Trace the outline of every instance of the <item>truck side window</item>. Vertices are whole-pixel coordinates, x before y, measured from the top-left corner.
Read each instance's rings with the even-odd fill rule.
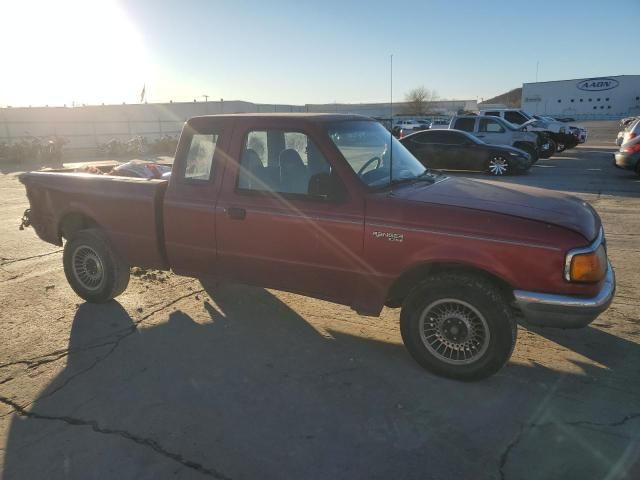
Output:
[[[251,131],[248,135],[247,139],[246,148],[254,151],[257,155],[260,161],[265,168],[267,165],[267,131]]]
[[[526,122],[527,120],[523,115],[518,112],[514,111],[507,111],[504,116],[505,120],[517,125],[520,125]]]
[[[288,193],[304,195],[308,195],[309,181],[315,175],[321,173],[331,173],[330,165],[311,139],[306,134],[299,132],[271,130],[267,131],[250,131],[247,135],[244,149],[241,156],[237,185],[239,190],[259,191],[279,193]]]
[[[186,164],[184,178],[190,180],[209,181],[211,177],[213,158],[217,141],[219,136],[216,134],[206,134],[194,133],[192,137],[186,159]]]
[[[496,121],[492,119],[486,118],[481,118],[479,125],[479,132],[494,133],[504,133],[504,128]]]
[[[500,112],[492,111],[488,111],[484,113],[486,114],[485,115],[491,116],[495,116],[499,117],[500,116]]]
[[[474,128],[475,118],[460,118],[456,120],[454,127],[456,129],[468,132],[473,132]]]

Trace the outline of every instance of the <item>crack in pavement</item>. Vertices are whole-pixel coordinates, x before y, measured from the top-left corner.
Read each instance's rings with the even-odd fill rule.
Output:
[[[12,408],[17,415],[25,418],[41,420],[58,421],[65,423],[72,426],[90,427],[94,432],[102,434],[118,436],[126,440],[132,441],[184,466],[205,475],[222,480],[232,480],[222,473],[215,469],[206,467],[203,465],[194,461],[186,459],[181,454],[169,451],[163,447],[155,440],[148,438],[138,436],[126,430],[114,429],[100,426],[96,421],[88,420],[67,416],[58,416],[46,415],[27,410],[6,397],[0,396],[0,402]]]
[[[38,258],[51,255],[58,253],[60,253],[64,250],[60,249],[55,251],[37,255],[35,255],[27,257],[15,259],[9,259],[3,258],[3,260],[7,260],[0,263],[0,266],[2,266],[19,262],[24,261],[35,258]]]
[[[62,349],[47,353],[36,357],[8,362],[4,364],[0,364],[0,369],[6,368],[11,366],[20,365],[25,365],[28,370],[33,370],[43,365],[54,362],[69,355],[69,354],[83,352],[113,344],[118,338],[109,341],[97,344],[93,344],[78,348],[72,349]]]
[[[499,467],[499,472],[501,480],[505,480],[506,475],[504,470],[512,451],[520,442],[526,433],[536,428],[542,428],[555,425],[579,427],[587,426],[596,427],[609,427],[613,428],[622,426],[631,421],[640,418],[640,412],[628,414],[620,419],[613,422],[597,422],[585,420],[572,421],[568,422],[556,422],[532,423],[521,427],[514,439],[507,445],[500,456]]]
[[[60,385],[45,395],[39,397],[38,401],[50,397],[64,388],[75,379],[80,376],[91,370],[111,355],[119,346],[121,341],[133,334],[138,330],[138,326],[146,319],[184,299],[205,292],[204,288],[197,290],[191,291],[174,299],[158,308],[149,312],[143,316],[134,321],[133,325],[127,329],[123,330],[125,333],[117,337],[113,340],[101,344],[74,350],[61,350],[54,352],[48,356],[59,354],[55,359],[39,361],[38,366],[46,363],[50,363],[70,354],[79,351],[84,351],[105,346],[112,345],[112,348],[104,355],[95,359],[88,367],[80,371],[69,377]],[[20,408],[25,408],[31,406],[34,402],[30,402]],[[25,363],[19,361],[13,363]],[[28,366],[27,368],[33,368]]]
[[[72,353],[76,353],[90,350],[112,344],[122,337],[117,337],[112,340],[97,344],[93,344],[74,349],[61,349],[50,352],[34,357],[8,362],[0,365],[0,369],[6,368],[11,366],[20,365],[25,365],[29,369],[35,369],[44,364],[51,363],[56,361]],[[151,311],[134,321],[134,325],[125,329],[119,331],[125,332],[125,336],[129,335],[133,329],[134,332],[140,323],[156,313],[172,305],[182,299],[192,295],[204,292],[204,288],[196,291],[192,291],[167,303],[159,302],[151,306],[162,304],[160,308]]]
[[[500,456],[499,467],[499,472],[501,480],[505,480],[506,476],[504,470],[505,467],[512,449],[519,443],[523,435],[527,428],[523,426],[521,426],[516,436],[505,448]]]

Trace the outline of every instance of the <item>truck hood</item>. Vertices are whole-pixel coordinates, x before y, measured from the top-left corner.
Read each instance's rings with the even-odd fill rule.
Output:
[[[592,208],[585,202],[575,197],[555,191],[508,183],[483,180],[475,180],[448,177],[429,186],[420,185],[413,188],[409,187],[396,190],[393,195],[409,201],[453,206],[513,216],[542,222],[569,229],[580,234],[588,241],[595,239],[600,227],[600,219]]]
[[[523,128],[530,126],[533,129],[540,129],[546,131],[557,133],[561,132],[562,127],[566,130],[569,129],[563,123],[557,122],[550,122],[546,120],[542,120],[534,118],[522,124],[520,127]]]

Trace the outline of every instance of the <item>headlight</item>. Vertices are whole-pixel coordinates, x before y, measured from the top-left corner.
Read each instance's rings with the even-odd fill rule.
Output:
[[[573,250],[567,253],[565,264],[565,279],[570,282],[589,283],[594,283],[600,281],[605,276],[608,266],[606,250],[603,240],[602,229],[596,240],[590,247]]]

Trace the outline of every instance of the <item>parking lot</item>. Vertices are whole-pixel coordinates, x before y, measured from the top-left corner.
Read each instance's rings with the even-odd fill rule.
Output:
[[[610,257],[617,275],[617,294],[611,308],[586,329],[566,331],[520,326],[517,347],[509,364],[495,376],[477,383],[454,382],[426,373],[410,357],[401,343],[397,310],[386,309],[380,318],[362,317],[345,307],[283,292],[232,285],[210,285],[168,273],[135,271],[126,294],[105,305],[85,304],[68,286],[61,266],[61,249],[41,242],[32,230],[18,231],[18,222],[28,201],[14,171],[0,175],[0,303],[0,470],[3,478],[242,478],[544,479],[640,479],[640,301],[637,296],[640,271],[640,176],[612,167],[613,138],[605,126],[595,126],[587,144],[538,162],[527,175],[495,179],[569,192],[589,201],[603,218]]]

